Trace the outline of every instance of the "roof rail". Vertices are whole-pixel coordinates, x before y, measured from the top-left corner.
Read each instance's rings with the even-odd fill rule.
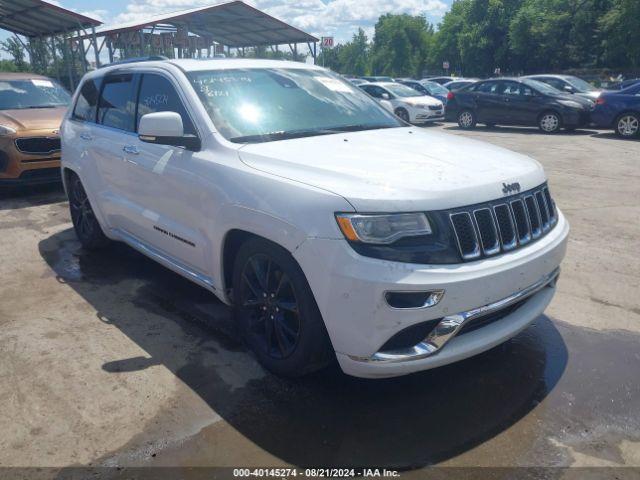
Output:
[[[150,56],[130,58],[118,61],[103,65],[100,68],[117,65],[132,63],[150,61],[159,61],[168,60],[168,57],[161,55],[154,55]]]

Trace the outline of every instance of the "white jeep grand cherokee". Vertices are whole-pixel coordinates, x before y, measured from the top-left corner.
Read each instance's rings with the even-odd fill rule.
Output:
[[[480,353],[514,336],[541,314],[553,296],[560,263],[564,254],[569,226],[551,198],[542,166],[532,159],[484,143],[406,125],[357,88],[323,68],[274,60],[152,60],[110,66],[85,75],[62,126],[62,169],[74,227],[84,248],[102,248],[109,240],[120,240],[234,305],[239,331],[264,366],[280,375],[300,375],[326,365],[335,356],[345,373],[365,377],[389,377],[436,367]]]

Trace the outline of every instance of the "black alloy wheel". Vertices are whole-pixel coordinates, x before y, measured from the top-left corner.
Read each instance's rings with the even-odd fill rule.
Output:
[[[104,234],[96,217],[80,178],[73,173],[70,178],[69,189],[69,204],[72,221],[76,235],[83,246],[88,249],[97,249],[108,245],[109,240]]]
[[[252,336],[255,342],[266,355],[275,359],[288,358],[297,346],[300,334],[300,311],[291,280],[282,269],[274,260],[264,254],[257,254],[250,257],[245,264],[242,273],[242,283],[240,287],[241,308],[247,317],[249,324],[248,334]]]
[[[235,259],[232,282],[235,319],[241,336],[263,366],[274,373],[289,377],[300,376],[322,368],[332,361],[335,357],[325,325],[311,289],[301,268],[289,252],[275,243],[259,238],[252,238],[241,245]]]

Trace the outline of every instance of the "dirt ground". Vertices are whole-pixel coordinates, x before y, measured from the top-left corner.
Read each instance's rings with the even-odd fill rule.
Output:
[[[39,471],[46,476],[61,476],[77,467],[220,466],[381,466],[413,471],[430,465],[476,467],[640,467],[640,141],[621,141],[609,133],[586,130],[546,137],[533,129],[495,128],[464,132],[451,125],[425,127],[477,138],[532,156],[545,166],[553,196],[571,223],[572,231],[556,297],[546,313],[520,335],[496,349],[457,364],[401,378],[386,380],[363,380],[344,376],[335,368],[293,382],[266,373],[237,340],[228,309],[208,293],[121,244],[98,254],[84,251],[74,237],[63,191],[53,186],[0,192],[0,280],[0,477],[26,473],[14,467],[56,467]],[[603,468],[584,471],[608,479],[614,470]],[[626,475],[640,475],[639,468],[621,470]],[[557,470],[558,476],[570,475],[571,470]]]

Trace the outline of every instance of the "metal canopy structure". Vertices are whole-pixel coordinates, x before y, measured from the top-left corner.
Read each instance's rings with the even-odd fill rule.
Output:
[[[0,0],[0,28],[25,37],[39,37],[57,35],[76,30],[99,26],[102,22],[41,0]]]
[[[59,82],[63,80],[70,89],[74,88],[78,77],[78,64],[83,73],[89,70],[84,42],[71,42],[69,37],[86,33],[94,34],[95,28],[103,23],[92,18],[41,0],[0,0],[0,28],[11,32],[28,53],[30,58],[30,68],[36,73],[48,75],[53,71]],[[95,35],[91,36],[90,42],[96,52],[99,52]]]
[[[165,24],[176,27],[185,27],[192,33],[201,36],[209,36],[217,43],[234,48],[256,46],[296,43],[318,42],[317,38],[267,14],[241,1],[232,1],[214,5],[196,8],[159,15],[137,22],[131,22],[109,27],[100,28],[95,31],[98,36],[109,35]]]
[[[297,56],[297,44],[302,43],[307,45],[312,56],[316,57],[317,38],[243,2],[238,0],[153,16],[141,21],[130,22],[96,29],[96,36],[105,38],[102,43],[108,46],[110,61],[113,61],[113,49],[118,48],[124,51],[124,57],[166,52],[167,42],[171,51],[176,47],[179,57],[195,55],[195,50],[200,57],[202,49],[206,49],[208,57],[214,42],[221,48],[236,48],[244,54],[244,48],[269,46],[277,49],[278,45],[288,44],[293,54]],[[91,33],[76,37],[81,40],[91,39]],[[193,37],[200,38],[202,42],[193,42]],[[186,36],[180,41],[180,35]]]

